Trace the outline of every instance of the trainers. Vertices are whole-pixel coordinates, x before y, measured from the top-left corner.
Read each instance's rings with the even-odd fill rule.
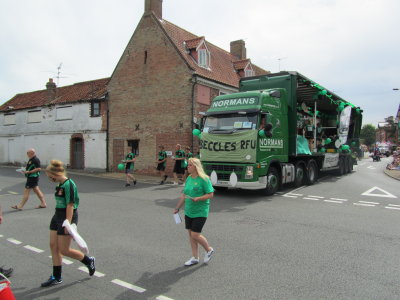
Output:
[[[133,181],[133,183],[135,186],[137,182],[135,181],[137,180]]]
[[[194,257],[191,257],[189,260],[184,263],[184,266],[191,266],[199,263],[199,259]]]
[[[162,181],[161,180],[160,185],[163,185],[164,183],[164,181]]]
[[[125,186],[126,187],[130,186],[130,184],[128,183],[126,183]]]
[[[204,263],[206,263],[207,264],[211,259],[214,252],[214,250],[212,247],[211,250],[206,253],[204,259]]]
[[[42,283],[41,286],[42,287],[47,287],[57,285],[61,283],[62,283],[62,278],[56,279],[52,274],[52,277],[51,275],[47,281]]]
[[[95,257],[89,257],[90,261],[90,262],[87,266],[89,273],[90,277],[91,275],[92,277],[95,272]]]
[[[173,182],[172,186],[173,185],[178,185],[178,183],[177,182]]]

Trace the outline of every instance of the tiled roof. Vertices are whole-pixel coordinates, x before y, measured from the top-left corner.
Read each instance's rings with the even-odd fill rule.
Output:
[[[246,60],[242,60],[236,61],[233,63],[235,70],[242,70],[250,63],[250,59],[244,59]]]
[[[69,103],[85,101],[99,99],[105,96],[107,92],[107,85],[110,79],[111,78],[105,78],[96,80],[77,83],[72,85],[60,87],[56,88],[56,94],[54,100],[49,101],[48,96],[48,89],[14,95],[16,96],[0,106],[0,111],[6,111],[9,106],[13,107],[13,110],[25,109],[44,106],[44,105],[55,104]]]
[[[238,58],[232,54],[206,41],[207,48],[210,52],[210,65],[209,69],[202,68],[197,64],[187,51],[187,49],[184,42],[197,40],[201,38],[165,20],[158,20],[167,34],[189,66],[194,70],[196,74],[208,79],[235,87],[239,87],[239,81],[240,77],[233,66],[236,61],[238,61]],[[269,72],[259,67],[252,65],[256,75],[261,75]]]
[[[200,43],[204,40],[204,37],[200,37],[190,40],[185,41],[186,45],[186,48],[189,49],[194,49],[198,47]]]

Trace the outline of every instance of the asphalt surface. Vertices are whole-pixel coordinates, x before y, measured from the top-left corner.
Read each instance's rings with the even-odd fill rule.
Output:
[[[47,279],[52,272],[48,238],[48,227],[54,208],[54,185],[42,176],[40,183],[48,204],[47,209],[33,209],[39,202],[33,194],[22,212],[13,210],[9,207],[19,201],[23,190],[24,178],[13,169],[0,167],[0,201],[4,214],[4,222],[0,226],[0,265],[12,266],[15,270],[11,279],[13,292],[17,299],[255,299],[400,299],[399,245],[400,203],[399,182],[383,173],[387,162],[384,158],[381,162],[361,161],[353,173],[341,177],[323,174],[317,184],[294,189],[289,186],[272,197],[263,197],[259,193],[232,189],[225,192],[218,192],[212,201],[211,212],[203,232],[216,251],[209,265],[200,264],[187,268],[182,265],[191,255],[184,224],[176,225],[171,214],[183,187],[163,186],[139,181],[137,186],[125,188],[122,180],[71,174],[78,186],[81,199],[78,228],[96,259],[97,272],[93,278],[80,269],[81,263],[68,258],[63,267],[63,284],[49,288],[40,288],[40,283]]]

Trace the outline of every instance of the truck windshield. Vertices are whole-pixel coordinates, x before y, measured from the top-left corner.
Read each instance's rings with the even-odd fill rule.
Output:
[[[235,132],[241,130],[250,130],[256,128],[257,117],[257,113],[240,114],[238,113],[231,113],[229,114],[225,114],[208,116],[206,119],[203,130],[205,132],[213,133],[214,132],[223,132],[228,133]]]

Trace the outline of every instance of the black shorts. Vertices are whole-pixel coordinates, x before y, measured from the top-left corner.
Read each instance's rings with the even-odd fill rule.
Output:
[[[180,161],[176,161],[174,167],[173,172],[177,174],[183,174],[185,173],[185,169],[181,167],[182,161],[183,160],[178,160]]]
[[[164,163],[159,163],[157,166],[157,170],[160,171],[165,171],[165,167],[166,168]]]
[[[62,225],[66,218],[66,209],[56,208],[55,214],[54,215],[51,220],[50,225],[50,230],[57,231],[57,235],[68,235],[70,234],[65,234],[64,230],[64,226],[63,228]],[[71,225],[73,223],[77,225],[78,223],[78,212],[76,208],[75,210],[74,208]]]
[[[194,232],[201,233],[203,227],[207,219],[206,217],[201,217],[191,218],[185,215],[185,228]]]
[[[38,187],[39,177],[27,177],[27,181],[25,187],[27,189],[31,189],[36,187],[37,185]]]

